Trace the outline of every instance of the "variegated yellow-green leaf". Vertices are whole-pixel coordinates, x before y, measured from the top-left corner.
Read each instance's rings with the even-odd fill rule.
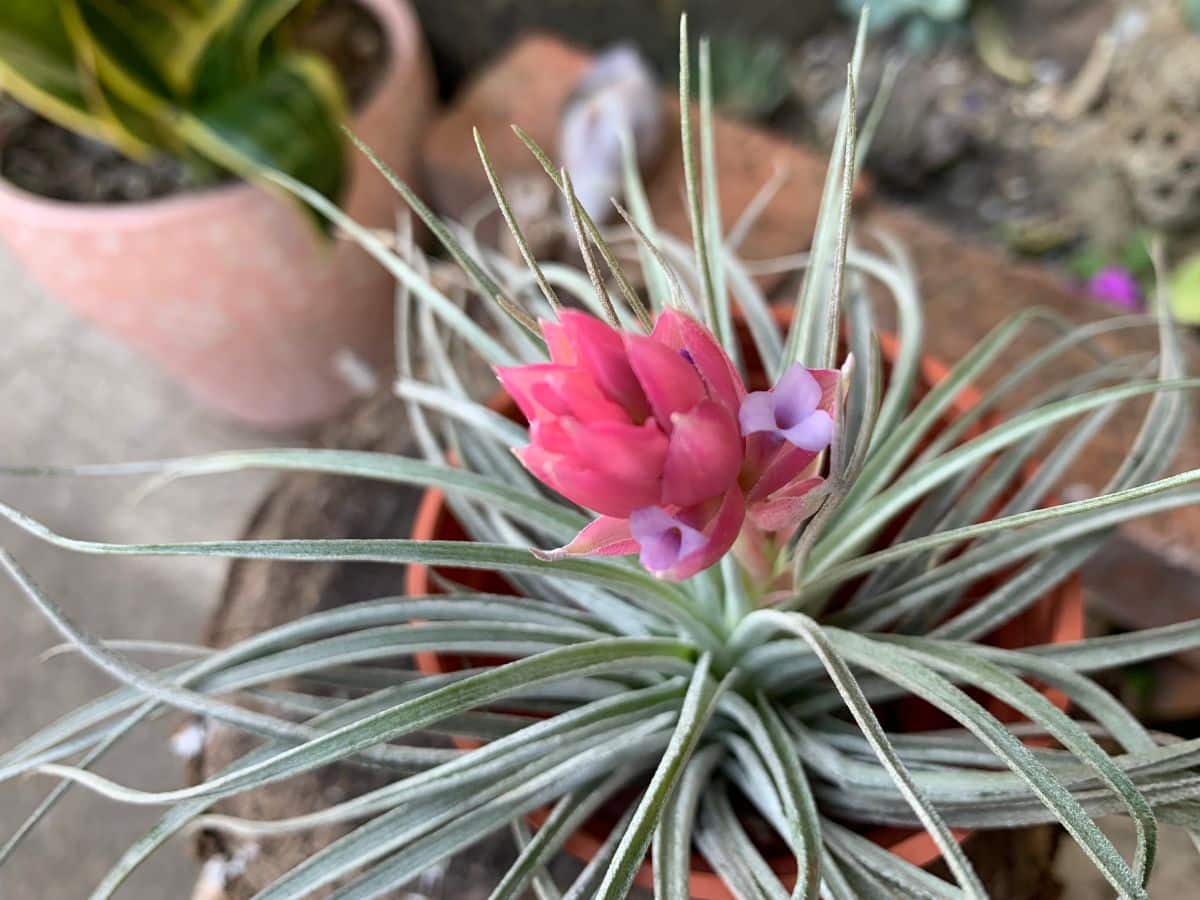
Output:
[[[344,183],[345,155],[340,125],[347,110],[338,76],[324,59],[289,48],[282,26],[300,0],[6,0],[0,12],[0,87],[62,126],[109,143],[129,155],[143,159],[157,150],[250,177],[265,169],[281,172],[337,201]]]
[[[1178,321],[1192,325],[1200,325],[1200,255],[1195,255],[1185,260],[1177,267],[1172,275],[1170,285],[1170,301],[1173,314]]]

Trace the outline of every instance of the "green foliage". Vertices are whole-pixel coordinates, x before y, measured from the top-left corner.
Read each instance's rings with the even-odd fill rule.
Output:
[[[398,396],[407,408],[419,459],[356,451],[264,450],[120,465],[2,470],[27,475],[197,477],[254,468],[315,471],[436,488],[472,541],[330,540],[121,544],[76,540],[2,504],[0,515],[33,536],[78,553],[386,562],[496,572],[509,594],[480,593],[441,580],[434,596],[378,599],[314,614],[216,651],[139,642],[131,647],[185,654],[180,662],[150,671],[82,630],[1,550],[0,565],[62,636],[121,686],[0,754],[0,782],[34,773],[59,780],[43,805],[0,851],[0,865],[73,783],[126,803],[167,807],[156,826],[126,851],[92,896],[106,899],[169,837],[192,825],[257,840],[337,824],[344,835],[265,887],[260,898],[301,898],[326,889],[341,900],[384,896],[493,831],[512,830],[520,852],[491,897],[621,898],[649,851],[659,900],[687,900],[691,857],[697,852],[739,898],[984,897],[985,889],[951,830],[1061,823],[1121,898],[1145,898],[1159,823],[1200,826],[1200,742],[1150,733],[1089,675],[1200,647],[1200,624],[1192,622],[1112,637],[1005,649],[986,640],[1061,584],[1123,521],[1200,502],[1200,470],[1165,477],[1199,379],[1186,377],[1171,320],[1123,316],[1075,329],[1047,310],[1031,310],[1000,324],[933,385],[919,383],[923,318],[916,272],[886,234],[877,254],[851,241],[848,195],[870,134],[856,132],[854,90],[848,96],[811,253],[779,266],[809,268],[786,333],[717,222],[710,64],[701,56],[700,152],[685,152],[694,243],[657,232],[634,166],[629,167],[630,232],[602,232],[576,204],[572,221],[590,271],[530,260],[527,273],[436,216],[384,170],[478,287],[481,313],[473,319],[429,279],[423,254],[401,235],[393,245],[352,221],[319,191],[286,174],[266,173],[346,231],[398,278]],[[545,360],[527,323],[571,302],[636,330],[666,302],[686,305],[734,350],[739,320],[749,336],[740,363],[777,373],[794,359],[821,366],[846,342],[854,354],[847,407],[828,457],[825,504],[759,567],[730,554],[720,566],[679,584],[659,582],[627,558],[545,561],[528,549],[562,544],[586,518],[546,492],[511,457],[527,432],[473,396],[459,375],[471,365]],[[159,792],[117,782],[92,770],[121,739],[157,712],[181,709],[257,736],[261,743],[223,771],[192,787]],[[211,811],[217,801],[338,761],[366,764],[392,776],[380,789],[289,820],[245,820]],[[1141,417],[1127,456],[1093,498],[1054,504],[1054,487],[1116,414]],[[895,857],[848,826],[906,825],[927,830],[942,852],[953,884]],[[595,858],[564,891],[550,875],[548,860],[601,804],[617,812]],[[1149,376],[1144,356],[1112,357],[1105,334],[1152,324],[1159,333],[1158,369]],[[898,321],[899,348],[883,369],[865,278],[882,285]],[[891,701],[916,697],[944,712],[957,727],[928,733],[904,731]],[[749,809],[795,864],[797,886],[789,892],[747,826]],[[469,659],[470,668],[439,675],[395,666],[397,658],[430,651]],[[1133,820],[1138,846],[1126,859],[1095,823],[1115,812]],[[954,400],[1002,358],[1007,365],[967,413]],[[1045,370],[1070,352],[1092,361],[1084,375],[1053,382]],[[654,290],[630,303],[634,282],[621,267],[638,250]],[[405,742],[418,731],[483,742],[463,751]],[[1020,712],[1025,722],[1005,725],[979,701],[985,694]],[[521,135],[567,199],[572,185],[525,134]],[[1013,391],[1033,378],[1043,387],[1032,399],[1012,403]],[[1072,701],[1069,716],[1034,686],[1053,687]],[[526,816],[550,810],[535,834]],[[1022,359],[1014,344],[1041,335]],[[512,217],[517,247],[531,252]],[[252,698],[253,711],[226,698]]]
[[[769,116],[778,109],[789,94],[790,88],[787,69],[788,61],[786,48],[780,43],[732,34],[711,38],[712,96],[714,104],[723,112],[745,118],[761,118]]]
[[[250,177],[263,167],[282,171],[336,200],[344,182],[344,151],[340,123],[346,107],[338,77],[324,59],[290,47],[287,18],[301,0],[6,0],[0,7],[0,87],[43,115],[76,132],[107,142],[136,159],[161,151],[210,169],[214,167]]]
[[[866,8],[870,10],[872,31],[883,31],[896,27],[903,27],[906,41],[911,48],[918,51],[925,51],[941,43],[965,21],[971,8],[971,0],[838,0],[838,7],[847,15],[857,19]]]
[[[857,19],[866,8],[870,8],[872,30],[879,31],[886,30],[912,17],[925,17],[938,21],[955,21],[964,18],[970,8],[970,0],[838,0],[838,4],[844,13]]]
[[[1188,27],[1195,31],[1200,31],[1200,0],[1179,0],[1182,14]]]
[[[1200,254],[1183,261],[1172,274],[1170,285],[1170,300],[1172,313],[1180,322],[1190,325],[1200,325]]]
[[[1145,286],[1152,284],[1155,275],[1153,262],[1150,253],[1150,235],[1144,231],[1138,230],[1130,236],[1114,255],[1091,245],[1084,245],[1068,259],[1067,266],[1071,273],[1080,280],[1087,280],[1108,266],[1118,266],[1127,271]]]

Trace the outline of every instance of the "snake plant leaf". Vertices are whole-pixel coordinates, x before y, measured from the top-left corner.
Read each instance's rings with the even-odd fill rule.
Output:
[[[281,26],[300,4],[300,0],[209,0],[209,4],[222,10],[223,14],[217,17],[218,26],[211,34],[191,73],[190,91],[198,104],[237,89],[238,86],[259,77],[265,68],[287,54]]]
[[[227,92],[208,105],[197,108],[180,122],[179,131],[188,144],[216,162],[246,177],[255,177],[258,171],[266,169],[287,174],[331,199],[340,196],[345,178],[345,150],[339,126],[345,107],[340,85],[330,65],[315,55],[290,54],[263,72],[258,79],[235,92]]]
[[[10,0],[0,12],[0,87],[66,128],[99,139],[138,159],[161,151],[189,162],[201,174],[222,170],[261,181],[261,171],[281,171],[335,202],[343,193],[346,158],[340,124],[347,114],[346,102],[338,76],[323,58],[291,48],[280,28],[299,0],[175,0],[168,2],[134,0]],[[324,227],[327,219],[310,213]]]
[[[103,58],[105,63],[121,72],[115,81],[107,81],[118,91],[125,92],[117,84],[128,78],[159,98],[186,97],[188,93],[188,75],[203,47],[210,29],[204,16],[176,4],[153,3],[142,0],[58,0],[57,5],[64,10],[65,21],[77,48]]]
[[[134,158],[144,158],[150,151],[150,146],[128,131],[107,103],[101,103],[101,90],[94,77],[89,75],[68,28],[62,5],[41,0],[7,0],[0,9],[0,88],[69,130],[112,144]]]

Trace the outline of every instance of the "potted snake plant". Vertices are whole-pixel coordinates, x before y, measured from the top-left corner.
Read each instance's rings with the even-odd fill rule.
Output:
[[[960,844],[964,831],[1060,823],[1121,897],[1146,898],[1159,824],[1198,825],[1200,742],[1147,731],[1089,673],[1200,646],[1196,622],[1064,644],[1062,629],[1031,627],[996,637],[1042,604],[1061,611],[1069,595],[1054,593],[1122,521],[1200,501],[1200,470],[1165,476],[1197,378],[1186,378],[1171,321],[1161,319],[1158,367],[1098,352],[1088,375],[1053,385],[1005,420],[994,408],[1056,356],[1144,318],[1062,331],[966,404],[960,397],[1041,312],[1006,321],[948,369],[921,368],[919,292],[903,258],[861,250],[850,240],[849,189],[860,152],[850,89],[806,273],[792,316],[775,317],[719,236],[706,55],[702,50],[698,159],[686,101],[682,117],[693,248],[657,233],[629,165],[630,230],[609,240],[580,208],[569,179],[530,141],[570,209],[586,271],[534,260],[494,177],[497,202],[529,267],[521,272],[433,215],[394,173],[383,171],[476,284],[496,327],[487,329],[429,280],[420,251],[357,224],[318,191],[282,173],[269,175],[356,238],[400,280],[399,395],[408,408],[417,456],[329,450],[266,450],[101,467],[6,469],[10,474],[199,476],[250,468],[300,469],[420,486],[440,492],[449,522],[410,539],[112,544],[69,538],[7,506],[0,513],[30,534],[76,552],[378,562],[425,567],[423,591],[328,609],[209,652],[151,671],[80,629],[5,550],[0,564],[67,641],[122,685],[0,755],[0,779],[35,773],[58,780],[46,802],[0,852],[0,866],[71,784],[128,803],[164,807],[159,822],[123,854],[91,896],[106,898],[172,835],[192,826],[254,842],[334,825],[343,835],[255,888],[258,898],[384,897],[493,832],[510,830],[517,852],[488,895],[617,900],[644,877],[658,898],[988,897],[988,889]],[[164,791],[116,782],[92,769],[130,730],[163,710],[181,710],[257,737],[254,748],[193,786]],[[341,762],[371,767],[383,784],[310,814],[276,821],[222,815],[220,801]],[[1054,503],[1052,489],[1092,436],[1139,398],[1150,400],[1127,459],[1093,498]],[[862,274],[885,283],[902,321],[893,346],[882,355]],[[1134,820],[1138,847],[1126,859],[1095,822],[1116,812]],[[923,833],[931,854],[898,853],[882,828]],[[480,362],[494,368],[512,403],[479,399]],[[582,848],[589,861],[566,880],[549,863],[563,847]],[[641,249],[644,292],[620,261],[631,245]],[[923,866],[940,855],[946,879]],[[416,669],[397,660],[427,654]]]
[[[387,0],[332,0],[324,5],[291,0],[272,2],[111,2],[107,0],[11,0],[0,7],[0,89],[32,111],[0,132],[0,239],[47,292],[140,350],[214,408],[263,427],[289,427],[326,417],[354,395],[354,382],[345,375],[356,359],[376,368],[389,360],[391,300],[388,276],[352,246],[335,242],[301,206],[247,183],[262,166],[288,173],[370,225],[389,225],[393,207],[374,168],[347,158],[341,128],[348,119],[394,166],[411,177],[418,139],[431,107],[431,81],[416,21],[406,3]]]

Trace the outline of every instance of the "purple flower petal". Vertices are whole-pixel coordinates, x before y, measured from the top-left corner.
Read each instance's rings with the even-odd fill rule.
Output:
[[[833,434],[833,421],[829,414],[823,410],[817,410],[806,417],[796,425],[781,431],[782,435],[793,445],[802,449],[814,452],[818,452],[828,447],[831,442]]]
[[[818,408],[822,395],[820,385],[805,367],[799,364],[793,364],[779,380],[771,392],[773,399],[777,427],[782,430],[787,430],[797,425]]]
[[[672,568],[681,560],[704,547],[706,539],[702,532],[678,520],[660,507],[647,507],[633,512],[629,519],[630,534],[640,547],[640,562],[645,568],[654,573],[664,572]]]
[[[738,415],[742,435],[747,436],[753,433],[767,431],[773,432],[777,429],[773,399],[770,391],[759,391],[748,394],[741,404]]]
[[[775,387],[768,391],[749,394],[742,403],[738,414],[743,436],[759,433],[768,433],[804,450],[819,452],[829,445],[833,432],[833,421],[828,412],[819,408],[822,398],[822,387],[808,369],[796,363],[786,371]]]
[[[1144,302],[1139,284],[1134,276],[1124,268],[1114,266],[1105,268],[1095,274],[1087,283],[1087,290],[1094,298],[1126,310],[1135,312],[1141,310]]]

